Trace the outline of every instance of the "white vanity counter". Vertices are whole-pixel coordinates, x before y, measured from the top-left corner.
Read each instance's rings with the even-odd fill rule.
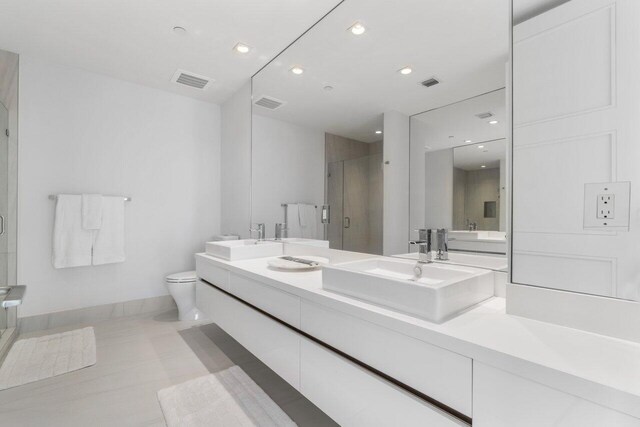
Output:
[[[542,385],[640,419],[640,344],[619,340],[505,314],[505,299],[493,298],[442,324],[433,323],[344,296],[323,290],[322,285],[322,271],[296,272],[277,271],[268,267],[266,258],[230,262],[204,254],[196,254],[198,276],[208,268],[213,267],[259,282],[311,303],[334,310],[472,359],[474,364],[478,363],[499,369]],[[222,280],[215,285],[229,293],[228,285]],[[363,259],[372,257],[364,254],[351,254],[352,257]],[[284,321],[300,324],[300,320],[293,317]],[[278,308],[274,306],[274,315],[278,318]],[[333,257],[332,262],[341,262]]]

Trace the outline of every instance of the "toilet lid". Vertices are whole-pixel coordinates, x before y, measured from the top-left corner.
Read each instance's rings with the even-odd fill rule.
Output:
[[[182,272],[169,275],[166,277],[166,281],[170,283],[191,283],[197,281],[197,276],[195,271],[189,271],[185,272]]]

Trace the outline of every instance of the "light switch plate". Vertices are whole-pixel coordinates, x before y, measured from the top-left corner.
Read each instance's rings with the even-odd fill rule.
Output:
[[[615,182],[613,183],[593,183],[585,184],[584,199],[584,229],[591,229],[629,231],[630,205],[630,182]]]

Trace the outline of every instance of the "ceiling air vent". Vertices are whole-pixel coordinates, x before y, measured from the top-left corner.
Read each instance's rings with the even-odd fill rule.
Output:
[[[426,87],[431,87],[436,85],[440,83],[435,77],[433,77],[421,82],[421,86],[422,85]]]
[[[273,110],[277,109],[284,105],[287,102],[271,97],[267,96],[263,96],[258,98],[259,99],[254,102],[255,105],[263,107],[268,109]]]
[[[494,116],[494,114],[490,112],[483,112],[485,113],[476,114],[476,118],[477,117],[480,119],[487,119]]]
[[[171,81],[180,84],[188,86],[199,89],[206,89],[207,86],[214,81],[214,79],[183,70],[177,70],[173,76]]]

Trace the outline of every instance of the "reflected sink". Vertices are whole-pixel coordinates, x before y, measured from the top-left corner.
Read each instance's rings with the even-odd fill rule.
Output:
[[[506,233],[498,231],[487,231],[479,230],[475,231],[455,230],[450,230],[448,233],[449,238],[459,240],[495,240],[502,241],[506,240]]]
[[[260,241],[253,239],[246,239],[244,240],[220,241],[206,243],[206,253],[210,255],[230,261],[234,261],[257,258],[278,256],[283,254],[283,246],[281,242],[265,241]]]
[[[283,238],[282,241],[286,243],[298,244],[302,244],[304,245],[320,247],[329,248],[329,240],[321,240],[305,238],[300,238],[294,237],[292,238]]]
[[[422,273],[418,278],[413,271],[417,263],[407,260],[380,257],[334,265],[323,266],[323,289],[346,295],[425,319],[434,322],[440,323],[469,307],[493,296],[494,290],[494,281],[493,272],[476,268],[434,263],[421,265]]]

